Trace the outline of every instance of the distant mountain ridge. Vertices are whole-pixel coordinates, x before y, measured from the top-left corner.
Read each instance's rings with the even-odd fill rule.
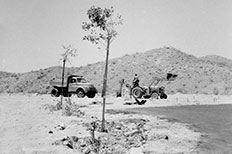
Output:
[[[232,94],[232,60],[217,56],[207,56],[198,58],[192,55],[187,54],[179,50],[172,47],[165,47],[151,50],[144,52],[131,55],[125,55],[121,57],[112,59],[109,60],[108,89],[109,93],[115,94],[119,87],[119,81],[123,78],[130,84],[135,73],[139,74],[140,81],[140,85],[147,86],[151,83],[154,77],[164,77],[168,73],[173,73],[178,75],[176,80],[169,82],[162,82],[158,84],[165,86],[168,93],[187,93],[218,94]],[[49,81],[54,78],[61,78],[62,67],[55,66],[48,68],[21,74],[7,73],[0,72],[0,92],[13,92],[45,93],[49,93],[51,89]],[[66,68],[66,75],[73,74],[83,75],[87,80],[95,84],[99,92],[101,92],[104,68],[104,62],[100,62],[91,64],[81,67]]]

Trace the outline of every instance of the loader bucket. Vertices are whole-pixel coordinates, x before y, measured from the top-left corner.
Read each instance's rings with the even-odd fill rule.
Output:
[[[170,73],[167,73],[167,78],[166,76],[167,81],[174,81],[178,75]]]

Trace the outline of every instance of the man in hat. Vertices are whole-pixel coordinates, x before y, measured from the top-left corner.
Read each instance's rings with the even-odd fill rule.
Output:
[[[132,82],[132,88],[139,86],[139,79],[137,74],[136,73]]]

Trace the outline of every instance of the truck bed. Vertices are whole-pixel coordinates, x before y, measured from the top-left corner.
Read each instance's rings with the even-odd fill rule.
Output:
[[[55,86],[58,87],[62,87],[62,79],[56,79],[51,81],[50,80],[50,85],[54,86],[55,88]],[[63,87],[67,87],[67,79],[64,79]]]

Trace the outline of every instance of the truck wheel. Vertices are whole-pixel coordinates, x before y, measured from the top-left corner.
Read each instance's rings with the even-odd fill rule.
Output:
[[[142,96],[142,89],[140,87],[136,87],[132,89],[132,93],[133,97],[137,98],[141,98]]]
[[[52,88],[51,95],[54,97],[59,97],[60,95],[60,94],[58,90],[54,88],[53,90]]]
[[[82,89],[78,89],[80,90],[77,90],[77,96],[78,98],[82,98],[85,97],[85,93]]]
[[[151,94],[151,99],[158,99],[159,97],[159,95],[155,92]]]
[[[163,92],[160,96],[161,99],[167,99],[167,95],[164,93]]]
[[[90,98],[94,98],[95,97],[95,93],[92,93],[87,95],[89,99]]]

